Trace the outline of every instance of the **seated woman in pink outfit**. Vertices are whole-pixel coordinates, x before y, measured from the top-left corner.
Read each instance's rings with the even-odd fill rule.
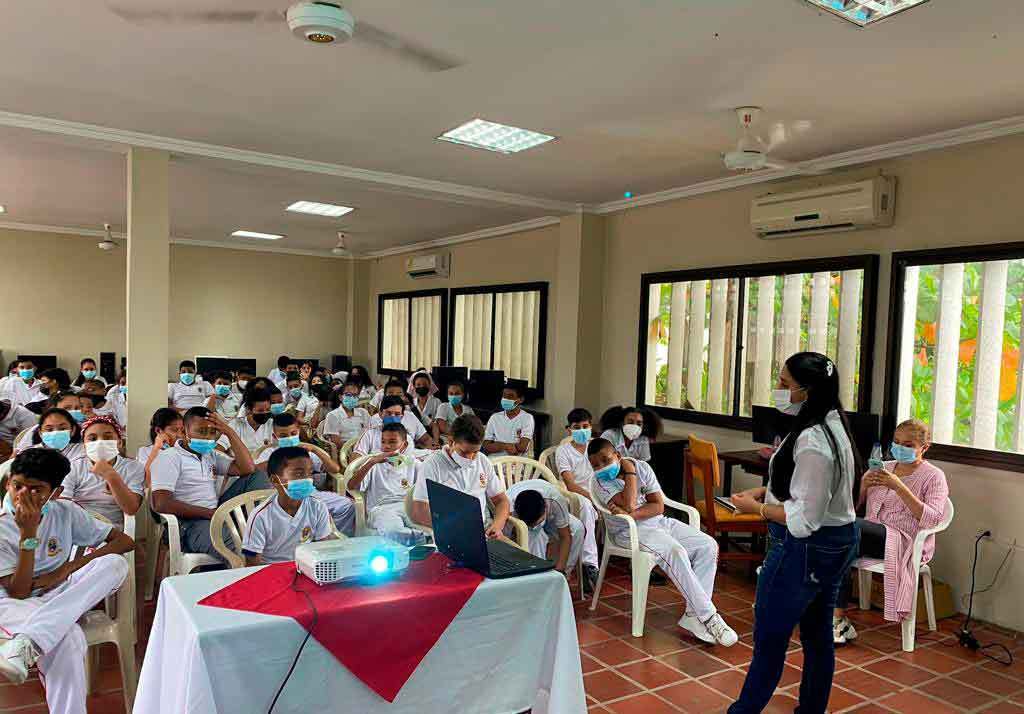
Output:
[[[867,472],[863,477],[860,489],[860,500],[866,503],[865,518],[857,518],[860,529],[859,556],[884,559],[885,620],[901,621],[909,615],[916,593],[917,579],[911,564],[913,542],[918,531],[934,527],[942,521],[949,492],[945,474],[923,458],[930,444],[929,426],[916,418],[900,423],[895,430],[891,450],[894,461],[885,462],[882,470]],[[856,630],[844,613],[852,595],[851,573],[847,573],[833,617],[834,640],[836,644],[843,644],[857,637]],[[924,545],[921,562],[928,562],[934,553],[934,536],[929,536]]]

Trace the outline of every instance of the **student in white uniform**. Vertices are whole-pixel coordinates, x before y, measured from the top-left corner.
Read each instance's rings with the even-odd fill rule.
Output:
[[[270,484],[264,473],[256,470],[249,452],[236,432],[218,415],[203,407],[193,407],[183,415],[185,436],[173,448],[162,451],[150,467],[152,507],[155,511],[178,516],[181,533],[182,550],[189,553],[204,553],[223,560],[219,553],[213,548],[210,536],[210,520],[219,504],[248,491],[270,488]],[[216,450],[217,439],[226,436],[234,458]],[[218,487],[226,476],[238,476],[235,482],[220,494]]]
[[[150,444],[138,448],[136,459],[143,466],[145,473],[145,485],[149,486],[151,479],[151,468],[152,464],[162,451],[172,448],[178,441],[184,437],[184,429],[181,415],[175,410],[168,407],[161,407],[155,411],[150,420],[149,436]]]
[[[457,418],[464,415],[469,416],[474,416],[475,412],[466,402],[466,386],[461,380],[453,380],[447,387],[447,401],[441,403],[436,412],[434,424],[435,431],[434,436],[436,442],[440,444],[442,438],[446,438],[449,432],[450,426]]]
[[[714,538],[693,527],[664,516],[664,504],[661,487],[652,469],[646,462],[621,457],[608,440],[598,437],[588,444],[588,457],[594,470],[595,494],[612,514],[632,516],[636,524],[640,548],[652,554],[657,565],[661,567],[685,598],[688,608],[677,624],[702,641],[730,646],[737,642],[737,635],[723,620],[712,602],[718,555],[718,546]],[[630,540],[627,523],[617,518],[608,518],[607,526],[610,536],[618,544],[626,548]]]
[[[650,461],[651,457],[650,444],[660,436],[662,428],[661,418],[650,409],[644,408],[615,406],[610,408],[601,416],[600,425],[602,430],[601,437],[610,441],[621,456],[628,457],[643,461]]]
[[[367,516],[367,527],[381,535],[408,530],[412,524],[405,512],[404,503],[407,494],[415,485],[418,465],[405,428],[402,424],[388,423],[381,428],[381,451],[369,457],[348,482],[347,487],[349,491],[358,491],[364,493]]]
[[[86,380],[97,380],[107,385],[106,380],[98,373],[96,361],[89,357],[85,357],[80,362],[80,371],[76,378],[72,383],[72,389],[80,389]]]
[[[502,392],[501,411],[493,414],[488,420],[484,440],[483,449],[486,454],[500,456],[504,455],[519,456],[527,455],[534,435],[535,424],[533,416],[522,409],[521,404],[524,396],[520,387],[513,385],[506,385]]]
[[[214,377],[212,383],[212,393],[207,400],[205,406],[212,411],[216,411],[222,418],[229,421],[237,416],[241,402],[241,398],[233,393],[233,385],[230,373],[226,372],[219,372]]]
[[[82,508],[60,496],[60,484],[70,468],[66,458],[51,449],[30,449],[14,459],[0,518],[0,626],[6,641],[0,649],[0,673],[16,685],[26,681],[30,667],[36,665],[44,681],[49,711],[62,714],[86,714],[85,637],[77,621],[121,586],[130,571],[122,554],[133,551],[135,542],[122,532],[90,516]],[[70,561],[74,548],[96,547]]]
[[[127,377],[126,370],[122,370],[116,383],[110,387],[106,392],[106,399],[109,410],[109,415],[113,416],[120,426],[123,432],[127,426],[127,403],[126,399],[127,389]]]
[[[273,436],[271,395],[264,390],[247,390],[246,401],[238,415],[228,423],[237,434],[248,451],[254,454],[261,448],[270,444]],[[227,437],[221,437],[217,444],[223,449],[231,448]]]
[[[370,415],[366,409],[358,406],[359,402],[360,385],[355,380],[349,380],[343,387],[340,406],[327,414],[323,434],[340,449],[348,441],[359,436],[369,427]]]
[[[125,515],[135,515],[141,506],[145,483],[145,467],[137,461],[121,456],[119,452],[124,437],[119,426],[111,417],[99,416],[82,425],[82,438],[86,455],[71,462],[71,469],[63,484],[63,497],[70,498],[90,512],[101,515],[118,527],[123,529]]]
[[[41,411],[45,407],[44,403],[62,392],[70,391],[71,387],[70,378],[66,371],[60,368],[54,368],[43,371],[39,376],[38,381],[39,390],[32,402],[29,403],[30,411],[33,407],[30,405],[36,405],[37,411]]]
[[[113,415],[114,411],[109,405],[107,401],[106,392],[107,388],[101,383],[95,380],[88,380],[83,385],[79,392],[79,396],[81,400],[83,412],[87,420],[95,415]]]
[[[0,399],[0,461],[4,460],[12,453],[14,439],[23,431],[36,425],[37,417],[26,408],[7,399]]]
[[[487,537],[491,539],[501,537],[511,511],[504,484],[489,460],[481,450],[484,429],[476,417],[460,417],[451,425],[452,443],[435,452],[420,465],[414,490],[411,514],[414,521],[424,526],[432,526],[432,521],[426,482],[432,480],[476,497],[479,501]],[[488,500],[494,508],[493,520],[489,514],[487,507]]]
[[[290,357],[286,355],[280,355],[277,360],[277,367],[273,369],[267,374],[267,378],[275,385],[285,381],[287,372],[290,365],[294,368],[294,364]]]
[[[556,569],[567,577],[579,561],[583,549],[584,527],[582,522],[571,514],[565,497],[555,486],[543,479],[529,479],[515,483],[508,488],[507,495],[513,506],[512,515],[525,522],[529,529],[528,542],[529,551],[537,557],[554,560]],[[511,525],[506,525],[506,536],[512,536]]]
[[[319,401],[314,397],[309,395],[304,388],[304,383],[298,372],[290,372],[286,379],[286,387],[283,391],[285,409],[295,414],[305,424],[319,405]]]
[[[425,371],[417,371],[410,378],[408,387],[406,392],[411,402],[410,408],[414,415],[418,417],[426,429],[433,434],[433,424],[441,403],[436,396],[438,389],[429,373]]]
[[[81,441],[81,435],[80,426],[66,410],[59,408],[49,408],[40,415],[40,423],[30,438],[26,438],[18,445],[17,454],[29,448],[49,448],[59,451],[71,462],[85,454]]]
[[[177,409],[183,413],[192,407],[203,406],[213,391],[210,385],[197,376],[195,363],[190,360],[183,360],[179,366],[179,377],[177,382],[169,382],[167,390],[168,406]]]
[[[381,429],[383,425],[391,423],[399,423],[403,425],[413,443],[422,448],[427,448],[432,442],[431,438],[419,420],[405,409],[406,403],[401,397],[389,396],[382,401],[380,413],[370,418],[369,426],[352,450],[353,458],[376,453],[381,450]]]
[[[256,378],[255,373],[248,370],[248,368],[241,368],[235,371],[235,379],[232,388],[232,395],[236,397],[240,404],[243,400],[245,391],[249,383]]]
[[[243,537],[242,550],[247,566],[294,561],[296,547],[300,544],[332,539],[331,517],[325,505],[314,497],[316,490],[312,477],[313,467],[310,453],[299,447],[289,446],[276,449],[268,462],[268,473],[276,494],[259,506],[250,517]]]
[[[390,396],[399,396],[408,407],[409,399],[406,393],[406,385],[400,380],[396,378],[390,378],[384,386],[384,387],[375,393],[370,401],[369,406],[378,411],[381,409],[381,404],[384,398]]]
[[[580,508],[580,518],[585,528],[585,537],[582,549],[582,556],[584,565],[585,589],[592,589],[598,574],[598,555],[596,536],[598,514],[590,498],[590,485],[593,478],[593,470],[585,452],[592,435],[592,414],[584,408],[574,408],[567,416],[567,430],[571,437],[571,441],[558,447],[555,454],[556,469],[566,488],[577,497]]]
[[[346,381],[354,381],[360,385],[360,402],[365,403],[372,399],[378,391],[376,386],[370,378],[368,370],[363,365],[355,365],[350,370]]]
[[[36,371],[34,363],[30,360],[19,360],[16,365],[17,377],[12,377],[5,381],[3,391],[0,395],[3,399],[8,400],[17,405],[25,405],[45,399],[45,395],[41,395],[41,385],[35,377]]]

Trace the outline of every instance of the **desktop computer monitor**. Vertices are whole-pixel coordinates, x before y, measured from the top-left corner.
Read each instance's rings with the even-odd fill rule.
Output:
[[[431,371],[432,378],[438,389],[438,397],[443,403],[447,398],[447,386],[454,381],[460,381],[465,384],[468,391],[468,368],[463,366],[434,366]]]
[[[772,445],[776,437],[782,439],[788,434],[794,417],[783,414],[773,407],[752,406],[752,440],[756,443]],[[854,445],[863,459],[867,460],[873,446],[879,440],[880,420],[879,415],[867,413],[845,411],[853,436]]]
[[[505,382],[504,370],[481,370],[473,369],[470,375],[471,384],[470,389],[469,401],[472,406],[478,406],[488,409],[497,409]]]

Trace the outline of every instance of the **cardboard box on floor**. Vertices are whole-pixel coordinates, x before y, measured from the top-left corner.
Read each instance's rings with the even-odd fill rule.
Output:
[[[954,606],[952,592],[950,586],[938,580],[932,579],[936,621],[956,615],[957,611]],[[882,610],[884,609],[884,583],[882,574],[872,573],[871,602],[872,608]],[[927,622],[927,612],[925,604],[923,588],[919,588],[917,595],[918,599],[916,618],[917,622]],[[854,575],[853,582],[854,602],[858,597],[858,578]]]

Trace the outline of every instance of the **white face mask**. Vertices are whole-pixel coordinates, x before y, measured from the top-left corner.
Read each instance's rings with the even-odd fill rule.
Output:
[[[119,455],[118,446],[118,441],[114,440],[98,440],[94,441],[85,442],[85,451],[88,458],[94,462],[99,461],[105,461],[112,462]]]
[[[464,468],[468,468],[474,466],[476,462],[474,459],[470,459],[460,455],[453,448],[449,453],[454,461],[460,466]]]
[[[781,412],[788,415],[795,415],[799,413],[803,406],[803,402],[792,403],[791,398],[791,392],[787,389],[777,389],[772,391],[772,397],[773,403],[776,409]]]
[[[642,426],[640,425],[630,423],[628,424],[623,424],[622,429],[624,436],[628,439],[632,441],[638,438],[642,433]]]

